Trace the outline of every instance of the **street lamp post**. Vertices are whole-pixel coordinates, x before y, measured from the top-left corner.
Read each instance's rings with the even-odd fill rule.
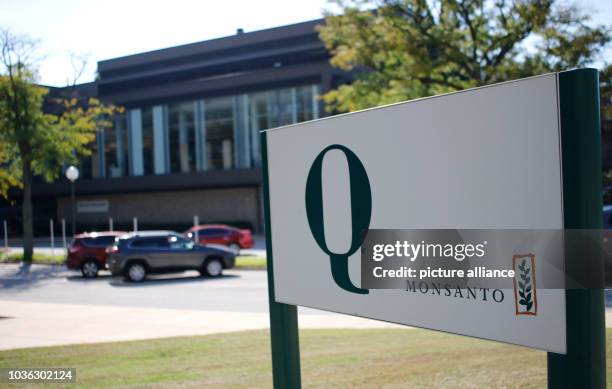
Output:
[[[74,166],[69,166],[65,172],[67,179],[71,181],[71,191],[72,213],[72,236],[74,237],[76,234],[76,211],[75,188],[75,182],[79,177],[79,169]]]

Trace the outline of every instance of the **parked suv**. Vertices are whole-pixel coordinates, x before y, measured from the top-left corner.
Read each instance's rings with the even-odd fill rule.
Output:
[[[83,276],[87,278],[93,278],[97,277],[99,270],[105,268],[107,256],[106,248],[114,244],[115,238],[125,234],[125,232],[119,231],[108,231],[106,232],[99,232],[83,233],[76,236],[68,248],[66,263],[69,269],[81,270]]]
[[[251,248],[253,245],[252,235],[250,230],[236,228],[226,225],[219,224],[217,225],[210,224],[208,225],[204,225],[194,226],[185,232],[186,236],[195,241],[197,231],[198,242],[201,244],[215,244],[227,246],[236,253],[241,249]]]
[[[197,270],[203,275],[214,277],[222,276],[222,271],[233,267],[235,263],[235,255],[232,251],[220,246],[215,247],[199,245],[178,233],[170,231],[144,231],[125,235],[117,239],[114,245],[108,248],[109,255],[108,264],[113,275],[122,275],[131,282],[139,282],[144,280],[148,274],[189,270]]]

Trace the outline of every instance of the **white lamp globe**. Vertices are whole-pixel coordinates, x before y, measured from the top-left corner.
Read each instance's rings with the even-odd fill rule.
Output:
[[[79,177],[79,169],[74,166],[69,166],[66,171],[65,173],[67,178],[68,179],[72,182],[76,181]]]

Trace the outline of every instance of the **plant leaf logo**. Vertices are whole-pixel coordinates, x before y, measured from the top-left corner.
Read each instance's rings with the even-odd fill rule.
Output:
[[[520,275],[520,279],[518,282],[520,288],[519,292],[518,292],[521,298],[519,301],[519,304],[524,305],[527,311],[531,311],[533,305],[532,294],[531,292],[532,290],[530,273],[531,269],[527,265],[526,260],[524,259],[518,267],[521,271]]]
[[[359,294],[368,294],[370,290],[359,288],[353,284],[349,277],[348,264],[349,257],[359,249],[365,236],[363,232],[368,230],[371,217],[372,200],[369,180],[365,168],[354,152],[342,145],[334,144],[325,148],[315,159],[310,169],[306,183],[305,198],[307,218],[312,235],[321,250],[329,255],[331,271],[334,282],[341,288],[349,292]],[[348,163],[350,183],[351,215],[352,222],[351,245],[348,251],[344,253],[335,253],[330,251],[326,243],[324,227],[322,179],[322,165],[325,154],[332,150],[338,150],[344,153]]]
[[[527,254],[523,255],[513,255],[513,266],[515,273],[514,286],[516,315],[537,315],[537,292],[535,284],[535,254]]]

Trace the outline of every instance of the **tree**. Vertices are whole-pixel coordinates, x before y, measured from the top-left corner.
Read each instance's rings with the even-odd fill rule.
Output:
[[[24,251],[23,261],[31,262],[33,251],[32,189],[33,176],[42,176],[48,181],[56,180],[66,164],[78,162],[78,157],[91,154],[89,146],[95,138],[96,131],[103,129],[110,124],[107,118],[119,109],[111,105],[105,105],[94,99],[83,102],[74,97],[66,98],[53,98],[48,95],[49,90],[36,84],[35,65],[36,42],[26,37],[14,35],[9,30],[0,30],[0,195],[6,196],[9,189],[13,187],[21,188],[23,196],[22,204]],[[60,107],[57,114],[48,113],[43,107],[50,106]]]
[[[333,1],[342,11],[338,14],[327,13],[325,26],[319,27],[319,34],[331,54],[331,65],[355,74],[355,81],[327,93],[324,97],[329,111],[351,111],[426,96],[550,72],[585,66],[591,63],[609,43],[611,31],[609,27],[589,25],[590,16],[574,5],[559,5],[553,0],[386,0],[378,2],[363,0]]]

